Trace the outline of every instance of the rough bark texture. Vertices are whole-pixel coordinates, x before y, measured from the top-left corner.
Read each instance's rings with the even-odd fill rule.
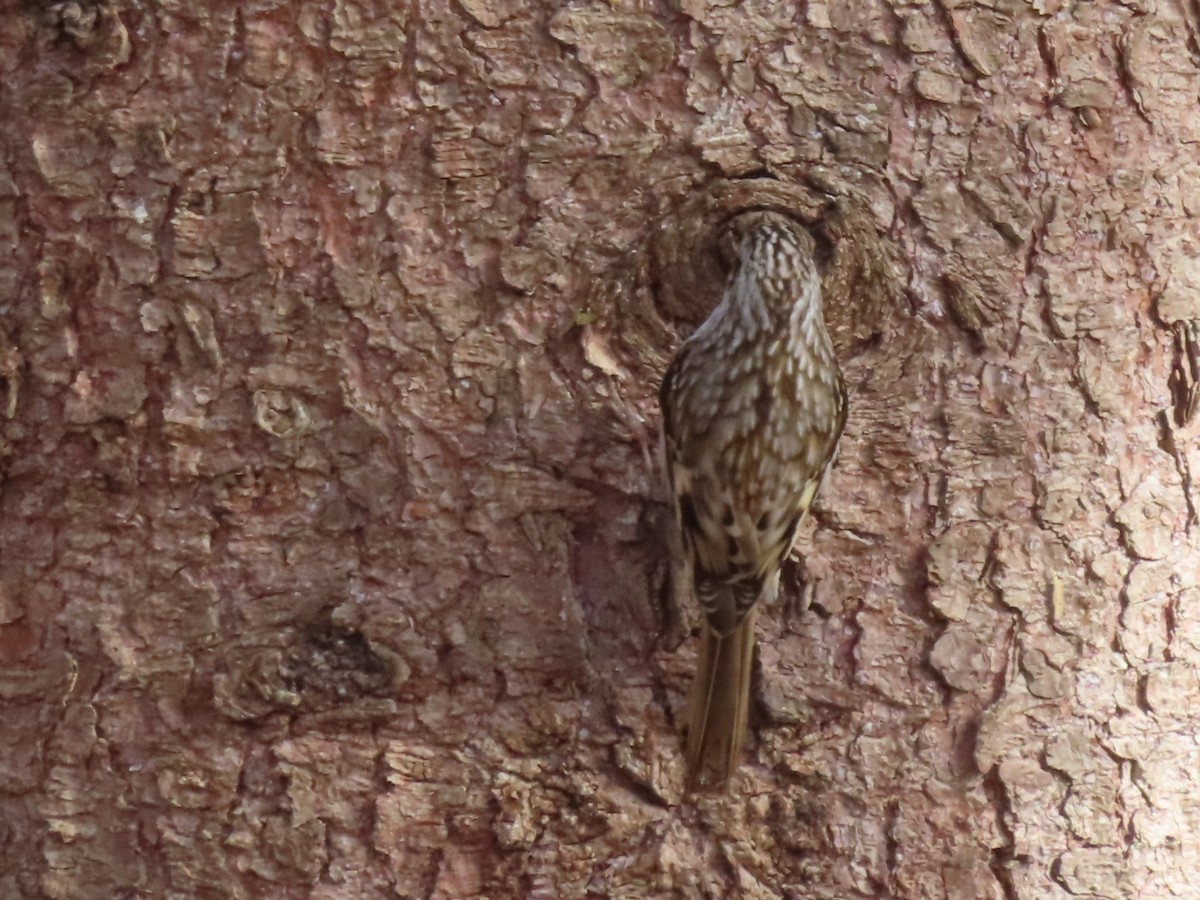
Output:
[[[579,2],[480,0],[27,3],[0,11],[0,555],[0,897],[659,897],[663,896],[993,898],[1194,896],[1200,859],[1200,536],[1196,516],[1200,176],[1196,7],[1182,2]],[[681,799],[680,715],[696,650],[664,585],[666,507],[655,469],[657,380],[710,284],[684,238],[739,203],[785,204],[817,223],[821,198],[833,199],[831,306],[852,398],[843,450],[778,608],[764,611],[748,761],[728,798]],[[902,291],[869,274],[890,249],[903,262]]]

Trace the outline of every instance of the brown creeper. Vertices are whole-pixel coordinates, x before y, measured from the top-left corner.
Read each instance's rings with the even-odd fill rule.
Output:
[[[706,620],[691,704],[687,746],[688,787],[693,789],[709,769],[723,785],[735,770],[747,725],[755,614],[760,599],[771,600],[777,592],[780,567],[833,459],[846,417],[845,387],[824,322],[812,237],[802,226],[782,214],[764,211],[741,214],[731,221],[721,241],[732,267],[719,304],[679,350],[664,376],[660,393],[666,459],[685,556],[683,562]]]

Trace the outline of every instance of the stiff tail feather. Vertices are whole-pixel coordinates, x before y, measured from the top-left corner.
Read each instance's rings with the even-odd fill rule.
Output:
[[[738,766],[742,746],[747,730],[752,659],[754,650],[756,609],[751,609],[731,632],[722,636],[706,624],[690,704],[690,723],[687,736],[687,790],[692,792],[703,782],[723,788]],[[707,773],[712,773],[711,782],[702,778]]]

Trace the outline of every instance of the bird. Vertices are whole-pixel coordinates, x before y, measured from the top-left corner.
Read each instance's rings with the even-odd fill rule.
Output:
[[[739,213],[724,224],[715,247],[729,269],[718,304],[681,346],[664,373],[659,398],[663,422],[664,461],[683,557],[676,569],[690,574],[691,589],[703,615],[699,660],[690,698],[686,744],[687,790],[726,786],[737,769],[747,728],[756,613],[777,596],[780,569],[836,455],[848,410],[844,380],[825,323],[814,239],[805,226],[780,211],[760,210]]]

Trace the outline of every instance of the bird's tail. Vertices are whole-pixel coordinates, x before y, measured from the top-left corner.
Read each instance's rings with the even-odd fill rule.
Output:
[[[687,787],[690,792],[698,787],[706,773],[710,773],[712,787],[724,787],[737,767],[747,728],[751,672],[755,638],[754,623],[756,610],[751,608],[732,632],[721,635],[705,624],[696,677],[692,691],[686,751],[687,761]]]

